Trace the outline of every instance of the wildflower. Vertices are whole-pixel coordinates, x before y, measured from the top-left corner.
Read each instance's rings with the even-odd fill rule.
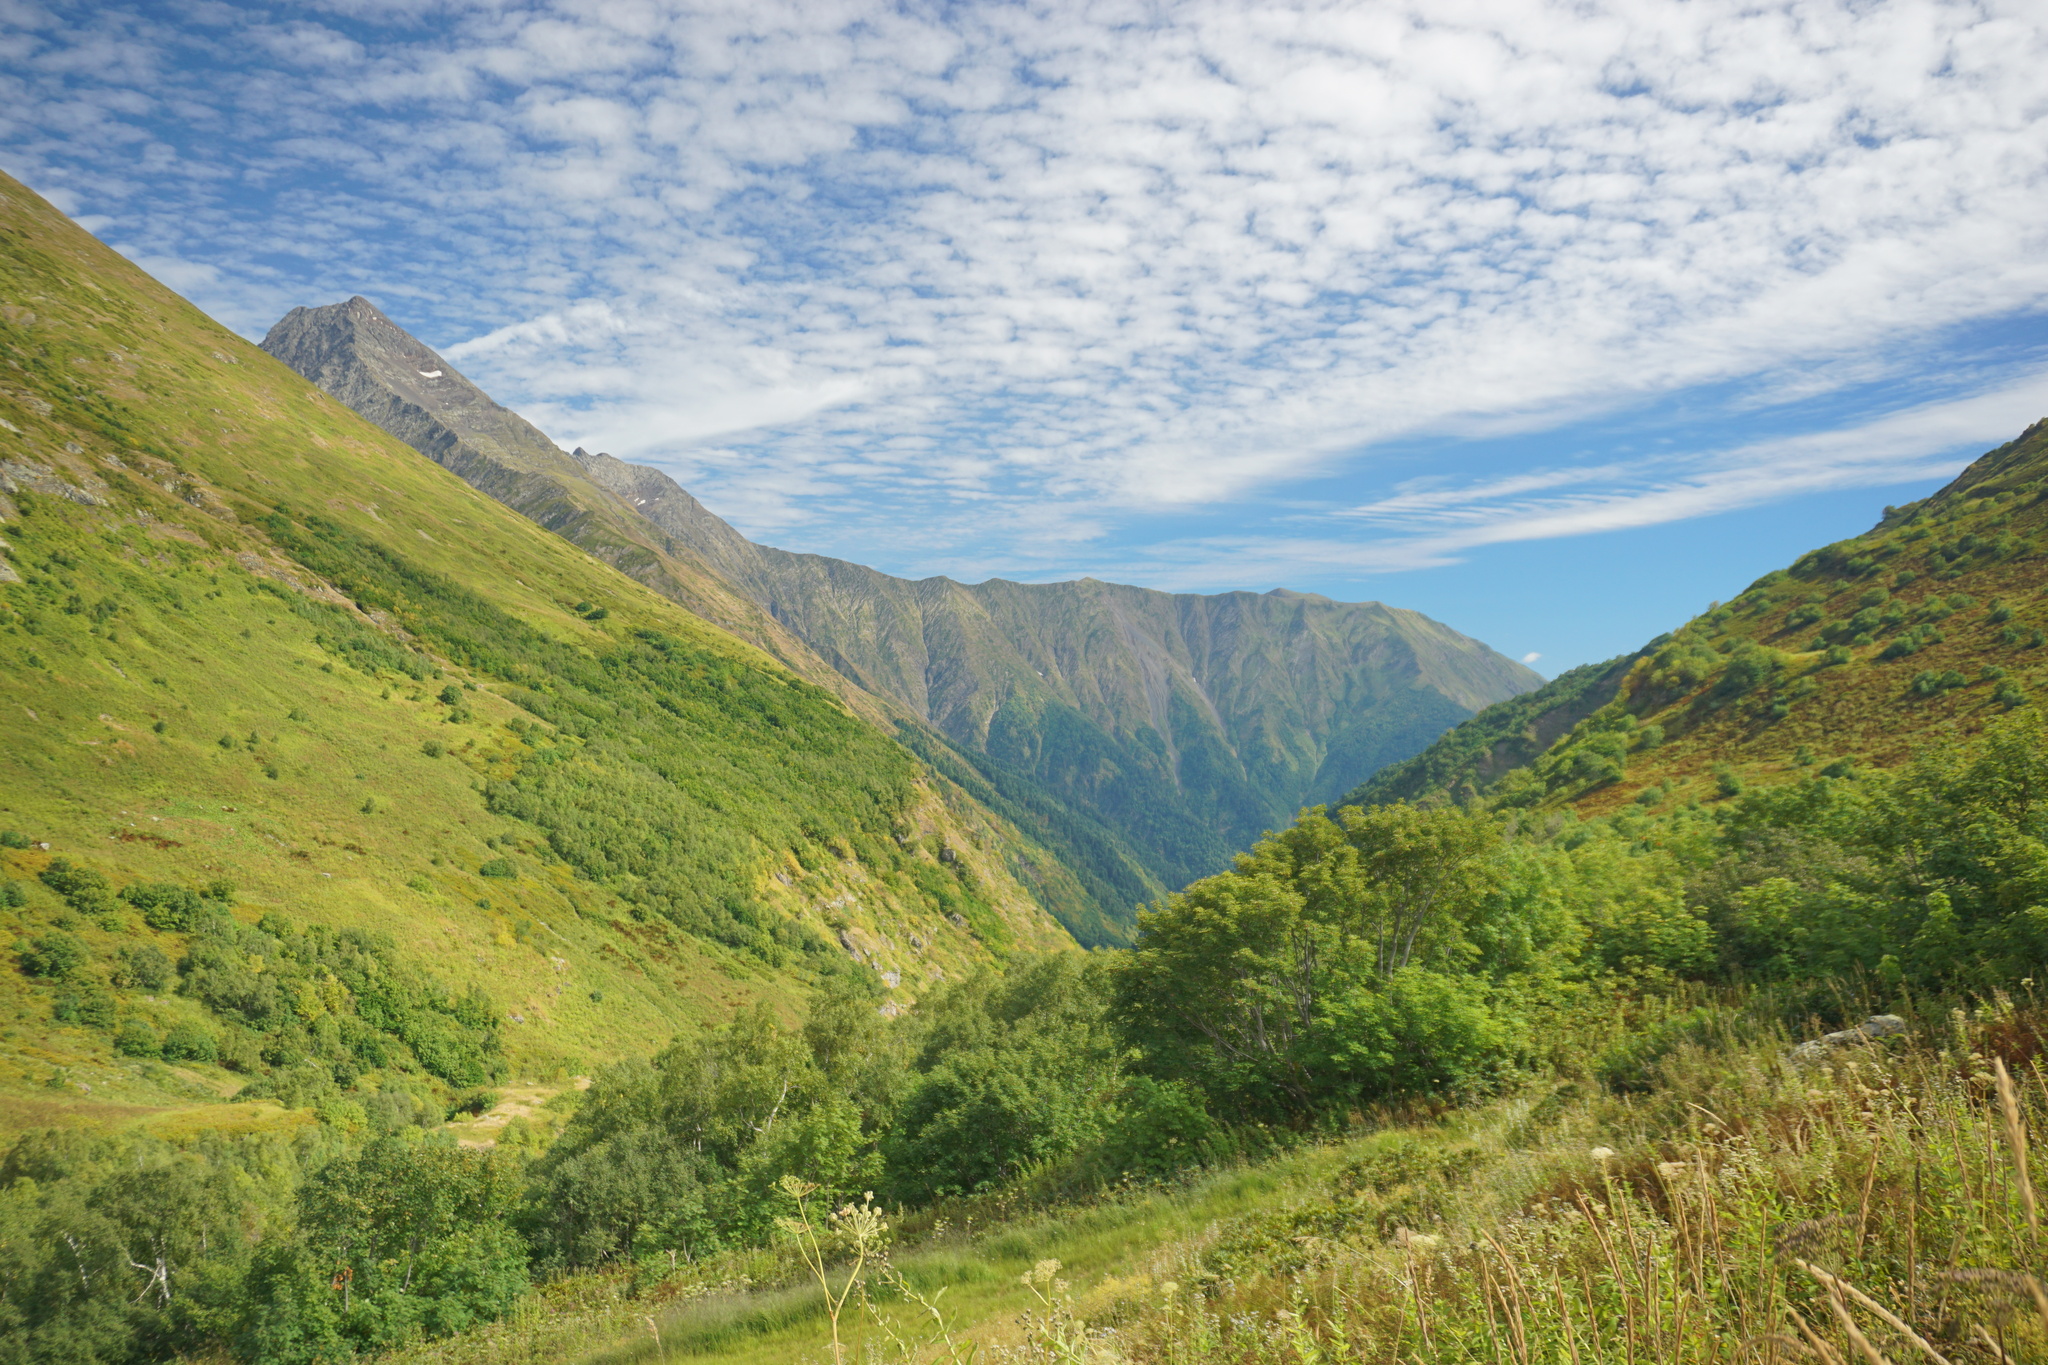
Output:
[[[1615,1158],[1617,1154],[1614,1149],[1603,1146],[1596,1146],[1590,1150],[1589,1156],[1596,1161],[1604,1163]]]

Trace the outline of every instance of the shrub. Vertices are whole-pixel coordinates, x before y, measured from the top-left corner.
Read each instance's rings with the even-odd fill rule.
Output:
[[[173,966],[169,957],[153,944],[141,944],[120,950],[112,977],[115,986],[140,989],[151,992],[162,991],[173,977]]]
[[[164,1038],[161,1051],[164,1058],[168,1060],[213,1063],[219,1059],[219,1046],[213,1031],[193,1021],[185,1021],[174,1026]]]
[[[85,964],[89,957],[88,951],[82,941],[70,934],[59,930],[40,935],[18,948],[22,971],[31,976],[53,979],[67,978]]]
[[[1091,1161],[1100,1175],[1111,1179],[1125,1175],[1164,1177],[1191,1166],[1210,1164],[1230,1155],[1228,1135],[1209,1113],[1198,1090],[1180,1081],[1161,1082],[1142,1074],[1127,1081],[1117,1120]]]
[[[447,1115],[451,1120],[460,1115],[480,1116],[497,1105],[501,1098],[498,1092],[484,1088],[476,1088],[458,1095],[451,1102]]]
[[[1908,689],[1918,696],[1931,697],[1944,691],[1967,686],[1968,679],[1958,671],[1952,669],[1943,671],[1926,670],[1915,676]]]
[[[1712,1038],[1721,1019],[1717,1011],[1702,1006],[1664,1018],[1639,1031],[1632,1031],[1597,1056],[1591,1068],[1594,1078],[1610,1090],[1619,1093],[1644,1093],[1655,1089],[1661,1078],[1661,1063],[1683,1045],[1704,1045]]]
[[[440,758],[445,752],[445,746],[438,740],[428,740],[421,745],[421,753],[430,758]]]
[[[142,1058],[156,1058],[162,1056],[162,1045],[154,1028],[142,1019],[132,1016],[121,1021],[114,1038],[114,1050],[121,1055]]]
[[[501,857],[484,862],[479,869],[479,875],[492,878],[514,878],[517,874],[511,860]]]
[[[57,892],[76,913],[88,915],[102,915],[116,909],[110,885],[105,877],[93,870],[74,867],[67,859],[54,859],[39,878],[53,890]]]
[[[25,849],[30,847],[32,842],[28,837],[15,830],[0,831],[0,847],[15,849]]]
[[[170,883],[137,883],[123,890],[122,898],[141,912],[144,919],[151,927],[162,931],[177,932],[187,930],[200,907],[200,898],[194,891]]]
[[[8,881],[0,884],[0,908],[18,908],[26,903],[26,893],[18,882]]]
[[[458,685],[451,683],[443,688],[437,697],[444,706],[457,707],[463,702],[462,691]]]
[[[1848,647],[1841,645],[1835,645],[1827,650],[1824,659],[1824,666],[1834,667],[1846,665],[1852,661],[1853,656],[1851,651]]]
[[[97,983],[62,990],[53,1002],[52,1017],[55,1021],[99,1029],[112,1028],[117,1014],[117,1005],[113,996]]]
[[[1733,797],[1740,794],[1744,789],[1743,779],[1728,764],[1715,764],[1714,771],[1718,793],[1723,797]]]

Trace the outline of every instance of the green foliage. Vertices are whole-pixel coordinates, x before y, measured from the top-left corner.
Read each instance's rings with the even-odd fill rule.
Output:
[[[517,876],[517,872],[510,860],[501,857],[485,861],[478,867],[478,875],[490,878],[513,878]]]
[[[542,1264],[587,1265],[678,1251],[691,1257],[764,1238],[784,1208],[775,1184],[785,1174],[803,1174],[841,1199],[874,1182],[880,1171],[876,1139],[887,1112],[866,1107],[878,1098],[853,1082],[861,1070],[853,1055],[871,1045],[848,1033],[846,1019],[807,1036],[781,1028],[766,1008],[745,1012],[725,1028],[702,1038],[676,1042],[647,1063],[621,1063],[602,1072],[560,1138],[535,1165],[521,1221]]]
[[[914,1202],[993,1189],[1035,1165],[1061,1160],[1098,1144],[1119,1124],[1115,1102],[1121,1083],[1116,1041],[1107,1018],[1107,965],[1053,955],[999,980],[988,976],[958,983],[931,1001],[923,1044],[911,1067],[913,1073],[886,1146],[890,1184],[900,1198]],[[1163,1111],[1152,1116],[1156,1124],[1172,1121]]]
[[[1945,691],[1968,686],[1968,679],[1959,671],[1951,669],[1941,671],[1927,670],[1915,675],[1907,689],[1915,695],[1925,697],[1935,696]]]
[[[167,1060],[213,1063],[219,1060],[219,1047],[217,1038],[213,1031],[193,1021],[181,1021],[173,1026],[165,1035],[162,1046],[162,1056]]]
[[[1772,653],[1746,640],[1729,656],[1714,690],[1716,698],[1731,699],[1745,695],[1763,685],[1778,669],[1778,662]]]
[[[103,875],[91,869],[74,867],[67,859],[58,858],[52,860],[39,877],[42,882],[63,897],[70,909],[81,915],[101,916],[113,912],[116,907],[110,885]]]
[[[174,980],[174,966],[169,957],[153,943],[142,943],[124,947],[118,953],[111,983],[118,987],[153,992],[163,991]]]
[[[245,1093],[295,1095],[306,1087],[291,1069],[310,1061],[328,1069],[418,1069],[454,1085],[471,1085],[503,1075],[504,1064],[496,1010],[478,989],[456,998],[395,960],[389,939],[356,930],[303,929],[275,914],[250,927],[217,910],[196,923],[187,957],[180,965],[182,992],[204,1004],[219,1020],[256,1033],[264,1059],[278,1071]]]
[[[117,1017],[118,1004],[114,996],[96,982],[82,982],[64,987],[58,991],[52,1003],[51,1016],[54,1021],[97,1030],[113,1029]]]
[[[248,1359],[293,1363],[324,1361],[420,1339],[445,1337],[504,1315],[527,1291],[526,1250],[508,1218],[517,1196],[515,1169],[498,1155],[396,1136],[377,1140],[357,1154],[332,1160],[309,1181],[298,1198],[296,1237],[258,1249],[249,1276],[249,1309],[237,1344]]]
[[[188,928],[201,910],[201,897],[193,891],[170,883],[138,883],[125,888],[121,894],[123,899],[140,910],[146,923],[155,929],[171,932],[181,932]]]
[[[1488,1017],[1486,980],[1496,972],[1525,968],[1555,945],[1501,931],[1493,917],[1517,910],[1498,828],[1489,817],[1455,810],[1421,811],[1398,805],[1366,811],[1346,807],[1331,818],[1317,808],[1240,859],[1236,870],[1198,882],[1141,917],[1141,939],[1117,970],[1117,1016],[1153,1074],[1199,1086],[1220,1108],[1245,1118],[1303,1119],[1328,1110],[1469,1080],[1508,1035]],[[1441,1045],[1404,1061],[1391,1050],[1415,1047],[1432,1020],[1442,1028]],[[1473,975],[1477,995],[1444,983],[1459,972]]]
[[[140,1058],[156,1058],[162,1056],[162,1043],[155,1029],[144,1020],[131,1016],[122,1020],[115,1033],[113,1044],[116,1052],[122,1055]]]
[[[68,978],[89,961],[90,955],[84,943],[74,935],[54,929],[16,946],[21,970],[29,976],[57,979]]]

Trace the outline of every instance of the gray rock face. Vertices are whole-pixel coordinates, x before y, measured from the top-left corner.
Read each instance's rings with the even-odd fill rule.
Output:
[[[1901,1017],[1894,1015],[1873,1015],[1856,1027],[1827,1034],[1818,1039],[1803,1042],[1792,1049],[1789,1055],[1794,1062],[1805,1064],[1823,1061],[1845,1049],[1863,1046],[1878,1038],[1901,1035],[1907,1031],[1907,1025]]]

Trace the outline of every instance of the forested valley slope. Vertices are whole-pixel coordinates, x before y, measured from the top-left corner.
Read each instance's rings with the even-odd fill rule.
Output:
[[[1294,593],[1171,594],[1090,580],[1048,584],[900,579],[847,561],[761,546],[743,537],[660,471],[580,449],[568,455],[360,297],[325,307],[295,309],[272,329],[263,346],[346,403],[481,488],[684,602],[796,661],[778,629],[895,717],[905,741],[1063,857],[1088,888],[1099,914],[1067,925],[1087,944],[1123,940],[1133,906],[1226,864],[1233,851],[1420,747],[1480,708],[1538,685],[1535,673],[1415,611]],[[745,621],[729,599],[742,599],[769,623]],[[724,597],[700,586],[708,572],[729,589]]]
[[[191,309],[10,181],[0,190],[0,912],[12,941],[0,1001],[0,1361],[503,1362],[729,1359],[1306,1365],[1327,1360],[1937,1360],[1962,1365],[2048,1358],[2028,1136],[2047,1122],[2048,734],[2037,705],[2042,427],[1860,539],[1814,553],[1636,655],[1493,708],[1336,809],[1312,807],[1140,913],[1130,947],[1082,953],[1054,919],[1086,894],[1051,850],[873,723],[879,705],[801,676],[829,655],[720,600],[777,658],[679,604],[690,562],[652,541],[640,583],[569,538],[636,522],[559,469],[564,535],[484,494]]]
[[[820,974],[857,970],[902,1001],[998,952],[1071,943],[1047,907],[1072,912],[1082,892],[1053,859],[821,688],[476,492],[219,328],[11,182],[5,185],[0,591],[0,828],[7,831],[11,915],[48,970],[5,977],[18,1032],[0,1060],[0,1084],[55,1122],[89,1105],[161,1106],[206,1099],[244,1077],[243,1109],[324,1091],[299,1072],[356,1068],[456,1085],[598,1064],[760,999],[788,1009]],[[179,993],[163,965],[189,953],[203,928],[249,939],[270,969]],[[108,1069],[121,1037],[187,1037],[183,1069]],[[369,989],[354,971],[391,983],[383,1010],[294,1009],[294,992]],[[277,967],[282,943],[305,944],[296,968]],[[210,1109],[190,1123],[237,1122]]]

